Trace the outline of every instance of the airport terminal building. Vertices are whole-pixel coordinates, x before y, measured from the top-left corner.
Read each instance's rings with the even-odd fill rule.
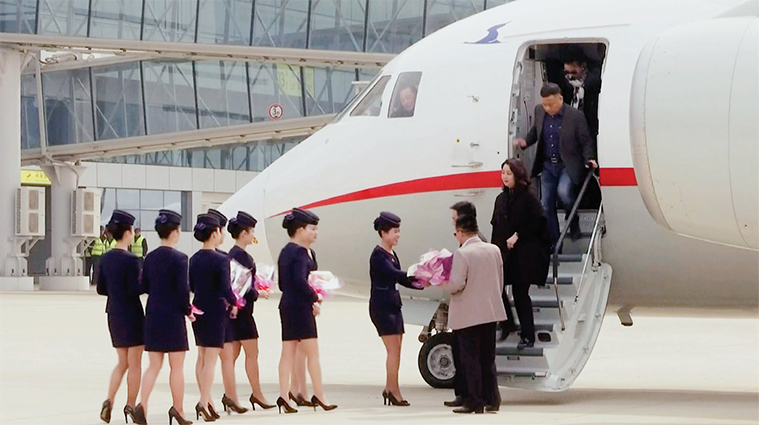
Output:
[[[37,233],[25,234],[9,226],[1,232],[15,234],[15,242],[1,253],[28,259],[28,270],[17,261],[6,261],[2,277],[35,277],[35,282],[53,276],[75,278],[81,274],[72,260],[86,243],[87,233],[75,244],[69,236],[68,223],[76,221],[68,200],[77,189],[90,191],[79,198],[99,200],[99,222],[104,225],[115,207],[135,214],[151,249],[160,243],[152,227],[159,208],[169,208],[183,213],[183,230],[190,231],[195,215],[222,203],[267,166],[332,119],[393,56],[429,34],[457,20],[508,2],[499,0],[0,0],[1,92],[4,105],[0,125],[14,130],[1,135],[8,166],[1,195],[9,202],[0,216],[3,221],[19,214],[18,186],[43,188],[32,195],[46,197]],[[28,279],[4,281],[4,289],[31,289]],[[200,247],[188,234],[180,242],[179,248],[188,253]],[[51,289],[73,287],[52,284]],[[17,109],[13,100],[21,98]]]

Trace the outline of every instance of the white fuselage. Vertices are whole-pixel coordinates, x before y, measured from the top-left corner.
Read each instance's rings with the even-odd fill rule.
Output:
[[[602,258],[614,268],[610,304],[640,306],[757,307],[758,252],[684,237],[658,226],[647,210],[636,184],[630,141],[630,91],[637,59],[651,37],[671,27],[716,16],[741,1],[719,3],[704,1],[604,1],[568,2],[532,0],[515,2],[455,23],[412,46],[381,70],[380,75],[390,75],[379,116],[350,116],[350,111],[288,152],[220,207],[229,216],[242,209],[260,219],[256,232],[259,244],[250,249],[257,262],[273,264],[288,235],[281,226],[282,214],[294,206],[309,208],[321,217],[318,241],[314,246],[321,269],[329,269],[348,282],[368,286],[368,258],[379,239],[371,224],[380,211],[391,211],[402,217],[402,236],[397,251],[403,266],[408,266],[430,248],[455,250],[449,207],[462,199],[475,203],[482,232],[489,237],[494,199],[501,189],[500,166],[512,153],[511,140],[509,125],[514,77],[527,45],[576,42],[603,43],[607,45],[599,107],[598,156],[607,227]],[[414,116],[410,118],[387,118],[394,83],[400,72],[422,72]],[[507,23],[498,30],[497,44],[476,44],[492,26]],[[439,293],[425,291],[425,296],[440,297]]]

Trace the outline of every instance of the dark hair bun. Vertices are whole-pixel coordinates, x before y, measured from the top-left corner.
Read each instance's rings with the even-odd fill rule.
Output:
[[[284,216],[282,226],[284,228],[288,228],[295,220],[295,218],[293,214],[291,213],[289,213]]]

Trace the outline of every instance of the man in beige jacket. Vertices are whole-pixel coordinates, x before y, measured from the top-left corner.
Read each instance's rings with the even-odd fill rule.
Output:
[[[507,318],[501,297],[503,289],[503,267],[501,253],[498,247],[480,240],[478,236],[478,226],[475,218],[469,215],[457,217],[455,236],[461,246],[453,255],[450,281],[444,283],[442,288],[451,293],[449,309],[448,325],[454,332],[460,352],[462,370],[457,370],[456,374],[463,373],[466,384],[466,399],[463,406],[452,411],[456,413],[484,413],[486,406],[488,411],[497,411],[500,404],[500,396],[498,392],[495,361],[496,323]]]

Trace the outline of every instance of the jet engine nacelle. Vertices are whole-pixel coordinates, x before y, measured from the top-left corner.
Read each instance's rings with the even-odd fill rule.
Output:
[[[754,15],[710,20],[685,25],[666,31],[650,42],[639,56],[633,80],[631,98],[631,140],[634,166],[639,189],[649,212],[660,225],[682,235],[759,251],[759,19]]]

